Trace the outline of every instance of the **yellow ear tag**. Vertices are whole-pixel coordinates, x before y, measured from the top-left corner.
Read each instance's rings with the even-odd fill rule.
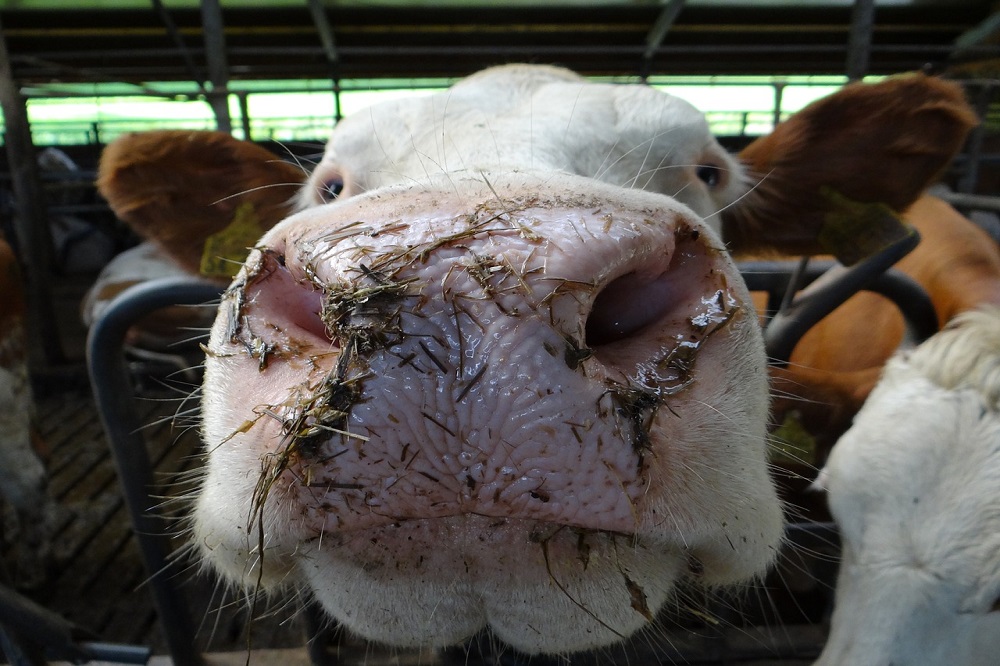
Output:
[[[818,239],[823,248],[846,266],[850,266],[878,252],[914,233],[889,206],[881,203],[866,203],[854,201],[825,186],[820,193],[830,205],[830,210],[826,214]]]
[[[817,461],[816,444],[815,438],[802,424],[800,415],[794,409],[786,413],[783,423],[769,436],[769,460],[774,463],[815,465]]]
[[[263,234],[252,202],[244,202],[237,208],[230,224],[220,231],[208,237],[204,243],[199,272],[206,277],[234,277],[245,260],[250,250]]]

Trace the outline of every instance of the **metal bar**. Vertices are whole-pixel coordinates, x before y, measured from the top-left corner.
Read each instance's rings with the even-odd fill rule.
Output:
[[[121,96],[116,92],[102,93],[95,91],[81,92],[77,91],[46,89],[30,86],[22,86],[22,94],[31,99],[62,99],[108,97]],[[287,86],[278,86],[256,87],[251,90],[240,89],[236,86],[231,86],[230,90],[231,94],[263,94],[309,92],[315,91],[315,85],[293,83]],[[407,80],[394,77],[391,84],[377,86],[377,90],[408,90],[445,87],[454,81],[455,77],[439,77],[440,83],[436,84],[422,82],[411,85]],[[368,81],[362,84],[350,83],[340,86],[341,91],[360,91],[369,92],[374,89]],[[128,95],[141,96],[162,97],[159,93],[150,94],[139,92]]]
[[[643,79],[647,78],[652,69],[652,63],[654,58],[670,30],[684,7],[685,0],[669,0],[658,16],[646,37],[644,50],[640,67],[640,75]]]
[[[40,67],[45,67],[63,75],[70,74],[99,83],[118,83],[134,87],[144,95],[172,99],[177,96],[173,94],[162,92],[152,87],[127,81],[123,81],[106,75],[101,71],[90,68],[81,68],[52,61],[33,56],[26,56],[18,55],[13,57],[14,60]]]
[[[965,159],[960,163],[964,170],[957,184],[957,189],[964,193],[971,193],[975,191],[979,176],[979,172],[982,161],[983,150],[987,127],[985,122],[980,122],[970,133],[965,145]],[[989,81],[982,84],[976,96],[976,109],[977,117],[982,121],[987,118],[996,88],[995,82]]]
[[[890,267],[919,244],[920,236],[914,233],[848,269],[833,261],[812,261],[802,275],[803,282],[808,285],[799,293],[790,306],[774,314],[765,327],[765,344],[770,362],[781,365],[787,363],[798,341],[811,327],[858,291],[867,290],[886,296],[901,310],[907,327],[905,343],[919,343],[938,330],[937,314],[928,295],[912,278]],[[784,292],[800,267],[798,262],[764,262],[744,262],[737,264],[750,291]]]
[[[151,649],[144,646],[119,645],[82,640],[89,633],[60,616],[30,599],[0,584],[0,625],[5,631],[8,640],[13,640],[18,643],[17,647],[4,645],[4,652],[11,650],[21,655],[16,659],[26,664],[36,663],[32,655],[41,648],[51,657],[81,663],[97,659],[114,659],[117,663],[146,664],[151,656]],[[49,663],[43,660],[37,664]]]
[[[776,127],[781,121],[781,111],[783,103],[783,95],[786,83],[782,81],[776,81],[774,84],[774,99],[773,126]]]
[[[319,34],[325,57],[328,63],[335,65],[339,64],[339,58],[332,28],[329,22],[322,0],[309,0],[309,9],[312,20]]]
[[[65,361],[65,354],[60,342],[58,322],[55,316],[50,281],[53,251],[45,201],[24,99],[14,79],[2,25],[0,25],[0,105],[4,116],[6,150],[16,205],[15,226],[19,258],[24,268],[25,286],[28,307],[29,329],[33,337],[40,342],[45,361],[52,366]]]
[[[169,555],[171,551],[168,525],[149,495],[153,471],[147,448],[143,439],[123,350],[126,332],[138,319],[158,309],[179,304],[202,304],[219,299],[219,287],[189,279],[160,279],[133,286],[118,296],[91,328],[87,343],[87,364],[97,407],[115,463],[125,502],[149,580],[146,586],[150,589],[174,664],[200,665],[203,661],[195,645],[195,632],[187,603],[177,581],[181,579],[173,569]]]
[[[1000,30],[1000,12],[995,12],[989,16],[983,21],[958,37],[954,42],[954,50],[952,54],[952,59],[960,59],[970,54],[969,52],[978,47],[997,35]]]
[[[640,45],[574,45],[570,46],[485,44],[481,45],[399,46],[385,44],[377,46],[338,46],[338,53],[342,62],[347,58],[360,59],[375,56],[397,57],[452,56],[457,58],[476,55],[502,58],[534,56],[552,58],[574,56],[597,56],[604,55],[641,58],[645,48]],[[687,44],[661,46],[656,51],[656,57],[683,55],[709,56],[716,55],[758,57],[770,55],[778,56],[827,55],[843,54],[845,46],[835,44],[775,44],[727,45]],[[305,46],[288,47],[231,47],[227,52],[239,57],[254,56],[266,57],[280,64],[274,69],[279,72],[282,57],[299,57],[314,58],[323,56],[322,46]],[[911,44],[907,45],[881,44],[871,46],[871,53],[891,56],[900,54],[909,58],[920,56],[922,63],[929,58],[947,56],[952,50],[951,45]],[[170,49],[131,50],[69,51],[57,55],[68,60],[91,57],[130,62],[141,56],[170,57],[175,53]],[[144,65],[133,67],[108,67],[109,76],[154,78],[162,72],[175,70]],[[974,49],[976,54],[985,57],[997,56],[1000,52],[1000,45],[983,45]],[[302,63],[297,61],[294,65],[297,75],[302,73]]]
[[[6,581],[0,585],[0,625],[20,633],[30,633],[37,639],[37,644],[56,646],[72,643],[74,635],[86,633],[61,616],[11,588]]]
[[[1000,196],[979,195],[962,193],[942,192],[935,192],[935,195],[942,199],[953,206],[966,209],[987,211],[1000,213]]]
[[[410,46],[384,44],[375,46],[338,46],[338,54],[342,62],[347,55],[398,53],[437,53],[445,55],[461,55],[469,52],[530,53],[562,53],[592,55],[604,53],[641,56],[646,48],[640,45],[507,45],[503,44]],[[715,53],[731,55],[749,55],[803,53],[830,55],[844,52],[845,45],[802,43],[798,44],[701,44],[663,45],[656,49],[656,56],[689,53],[701,55]],[[54,53],[40,53],[35,57],[42,58],[57,56],[68,60],[89,57],[130,61],[142,56],[169,57],[174,54],[173,49],[152,48],[84,51],[79,50]],[[238,46],[229,48],[228,53],[245,55],[262,54],[270,56],[281,55],[293,55],[314,57],[323,55],[322,46]],[[885,54],[912,53],[939,56],[951,53],[951,45],[923,44],[872,44],[872,52]],[[986,56],[1000,54],[1000,45],[984,45],[976,48],[976,54]],[[142,71],[155,71],[155,67],[143,66]],[[194,53],[200,53],[202,49],[193,49]]]
[[[205,75],[196,63],[179,30],[161,0],[151,0],[153,6],[160,18],[183,61],[190,75],[191,80],[197,83],[202,93],[207,96],[208,92],[204,85]]]
[[[332,83],[332,92],[334,96],[334,122],[339,121],[342,117],[340,74],[340,60],[336,45],[332,27],[329,22],[322,0],[309,0],[309,9],[314,24],[318,31],[329,71],[329,77]]]
[[[851,28],[847,50],[846,73],[849,80],[854,81],[861,80],[868,72],[870,57],[872,49],[872,39],[874,24],[875,0],[855,0],[852,15]]]
[[[201,8],[205,51],[211,88],[206,96],[216,118],[218,130],[231,134],[232,124],[228,104],[228,69],[221,4],[219,0],[201,0]]]
[[[334,98],[334,120],[338,123],[343,117],[341,99],[341,93],[342,91],[339,80],[334,80],[333,90]]]
[[[238,100],[244,140],[252,141],[251,126],[249,114],[248,96],[248,92],[242,92],[236,95]]]
[[[802,256],[790,275],[788,283],[781,298],[781,300],[776,311],[780,311],[788,309],[792,304],[796,295],[807,283],[805,279],[811,258],[808,256]]]

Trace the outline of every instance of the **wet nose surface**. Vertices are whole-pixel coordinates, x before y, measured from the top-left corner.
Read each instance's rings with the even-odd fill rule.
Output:
[[[637,529],[636,506],[648,484],[646,468],[651,423],[659,409],[695,381],[697,352],[739,309],[713,242],[678,208],[632,208],[598,195],[517,193],[500,198],[486,186],[457,195],[446,192],[415,193],[388,215],[377,200],[311,211],[266,240],[230,294],[225,353],[243,354],[254,370],[241,379],[247,393],[273,396],[255,407],[255,427],[273,430],[268,476],[291,488],[314,530],[371,528],[400,520],[470,514],[548,521],[581,528],[630,533]]]
[[[647,624],[687,570],[709,586],[744,580],[765,567],[781,534],[780,508],[767,478],[764,450],[766,391],[762,343],[745,289],[716,237],[684,208],[664,197],[567,176],[512,173],[505,177],[450,175],[430,185],[382,190],[300,213],[268,233],[224,298],[208,349],[203,412],[209,462],[192,523],[201,553],[231,580],[273,588],[289,581],[305,583],[340,622],[364,635],[396,645],[448,645],[488,625],[499,638],[528,652],[580,650],[618,640]]]

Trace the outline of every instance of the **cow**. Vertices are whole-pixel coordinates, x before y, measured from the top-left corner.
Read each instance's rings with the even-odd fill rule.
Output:
[[[202,429],[209,453],[193,516],[193,538],[203,558],[228,580],[252,589],[304,585],[340,624],[371,640],[402,647],[449,645],[488,627],[499,639],[526,653],[564,653],[606,645],[647,626],[682,580],[713,586],[751,580],[771,562],[782,535],[781,510],[766,470],[767,385],[759,329],[744,286],[717,233],[701,220],[731,204],[744,189],[740,167],[713,138],[702,114],[681,100],[646,87],[590,83],[566,70],[541,66],[507,66],[478,73],[439,95],[376,106],[339,123],[303,196],[315,204],[265,233],[224,297],[207,349]]]
[[[883,297],[869,291],[854,296],[809,330],[795,347],[788,368],[772,370],[773,385],[777,396],[774,406],[776,421],[792,410],[799,415],[805,428],[822,443],[817,453],[819,463],[831,445],[847,428],[880,377],[884,365],[904,339],[905,325],[901,312]],[[959,314],[982,305],[1000,305],[1000,248],[987,232],[938,197],[925,193],[903,213],[902,219],[920,233],[920,243],[893,267],[915,281],[929,296],[940,327]]]
[[[854,84],[809,105],[745,148],[739,156],[757,184],[741,204],[723,212],[725,238],[732,243],[738,258],[756,256],[839,255],[846,264],[858,260],[858,251],[842,238],[879,237],[873,230],[884,211],[896,211],[902,221],[917,230],[922,241],[894,267],[915,281],[929,296],[941,327],[959,313],[983,304],[1000,304],[1000,249],[987,233],[940,198],[927,192],[927,185],[936,180],[977,119],[958,85],[928,76],[894,77],[878,84]],[[809,330],[795,347],[787,367],[771,369],[775,395],[774,420],[781,424],[792,414],[815,439],[817,464],[847,427],[878,380],[882,367],[904,339],[904,321],[899,310],[884,298],[868,292],[857,294]],[[861,168],[872,150],[878,150],[873,169]]]
[[[836,601],[829,637],[817,666],[840,664],[975,665],[995,663],[1000,645],[1000,512],[996,507],[1000,489],[1000,307],[984,306],[958,314],[944,329],[914,349],[899,352],[886,364],[884,373],[848,431],[835,445],[815,485],[825,490],[842,537],[842,559],[836,587]]]
[[[56,505],[47,491],[48,478],[46,468],[39,450],[43,444],[33,424],[34,410],[33,394],[28,369],[28,352],[26,328],[26,304],[18,259],[7,240],[0,235],[0,353],[0,493],[13,510],[16,520],[14,533],[5,535],[12,547],[14,563],[14,581],[18,586],[28,588],[44,583],[51,554]]]
[[[186,275],[225,288],[258,238],[294,209],[294,196],[308,176],[304,168],[281,159],[264,148],[216,131],[163,130],[125,134],[108,145],[102,154],[96,185],[118,218],[125,222],[143,241],[117,255],[102,269],[81,303],[81,318],[88,328],[102,315],[114,298],[133,285],[155,279]],[[129,351],[144,358],[156,358],[184,366],[193,330],[208,329],[215,315],[206,308],[175,308],[157,312],[130,327],[125,342]]]
[[[745,169],[712,138],[703,115],[679,99],[643,86],[592,84],[558,67],[508,66],[477,73],[440,95],[380,105],[341,122],[297,201],[301,211],[265,234],[225,295],[208,348],[203,409],[208,464],[193,514],[193,541],[204,559],[229,581],[252,589],[309,588],[336,620],[365,637],[397,646],[439,646],[460,641],[483,627],[526,653],[563,653],[606,645],[647,626],[680,580],[713,586],[754,579],[769,564],[781,539],[781,509],[766,471],[767,389],[756,319],[729,252],[751,248],[735,234],[728,249],[718,236],[727,214],[753,200]],[[885,121],[901,129],[929,120],[943,129],[924,135],[940,160],[916,156],[909,194],[890,202],[900,210],[911,203],[959,146],[966,125],[952,88],[918,75],[897,88],[941,103],[915,109],[899,104]],[[867,152],[874,163],[895,146],[882,142]],[[181,196],[192,180],[174,186]]]
[[[102,153],[96,185],[118,218],[126,222],[145,241],[152,243],[187,272],[216,280],[223,286],[232,277],[257,238],[292,210],[292,200],[305,178],[303,168],[280,159],[265,149],[249,142],[237,141],[228,133],[182,130],[128,133],[108,145]]]
[[[833,254],[841,258],[850,255],[849,241],[839,241],[850,222],[847,214],[869,206],[902,213],[942,176],[977,120],[959,84],[919,73],[888,78],[876,84],[853,83],[804,107],[738,153],[754,185],[741,203],[722,212],[724,236],[737,257],[764,254],[789,256]]]

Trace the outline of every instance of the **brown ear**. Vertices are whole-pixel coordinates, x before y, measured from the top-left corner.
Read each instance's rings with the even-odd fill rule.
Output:
[[[872,84],[853,84],[809,105],[748,146],[739,156],[757,183],[750,195],[723,214],[723,234],[735,254],[769,249],[788,254],[818,254],[832,251],[817,241],[832,209],[842,202],[883,205],[897,212],[905,210],[942,172],[961,147],[969,130],[978,122],[959,85],[920,74],[909,74]]]
[[[210,238],[227,240],[242,250],[252,245],[261,234],[289,214],[292,208],[291,200],[307,177],[303,169],[282,160],[265,149],[222,132],[166,130],[124,135],[106,147],[100,161],[97,184],[99,190],[117,216],[128,224],[141,236],[154,242],[186,269],[194,273],[213,274],[205,265],[206,258],[219,264],[215,244],[205,245]],[[228,268],[241,258],[230,256],[223,264]],[[236,227],[240,228],[243,237],[235,239]]]

